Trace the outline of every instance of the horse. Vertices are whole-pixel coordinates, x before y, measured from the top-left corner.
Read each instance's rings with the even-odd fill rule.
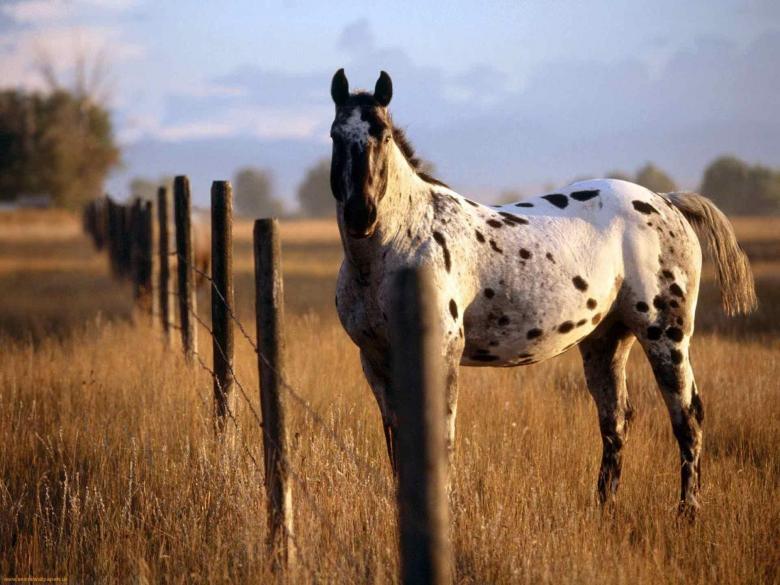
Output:
[[[336,114],[331,127],[332,151],[330,179],[344,255],[337,282],[336,307],[343,328],[360,350],[362,369],[380,408],[390,462],[396,471],[398,424],[393,408],[388,323],[394,320],[391,298],[394,274],[406,268],[427,266],[438,295],[436,314],[442,326],[441,352],[446,381],[447,448],[451,463],[455,436],[459,366],[511,367],[539,363],[578,345],[589,391],[596,403],[603,450],[597,481],[598,498],[603,505],[615,497],[621,477],[622,451],[634,412],[627,390],[625,368],[632,345],[638,340],[651,365],[679,446],[681,471],[680,511],[698,511],[704,404],[695,382],[689,352],[702,268],[701,238],[713,253],[724,311],[729,315],[753,311],[757,303],[750,265],[727,218],[709,199],[691,192],[657,193],[627,181],[606,179],[577,182],[555,192],[492,208],[467,198],[427,174],[402,130],[394,125],[388,109],[393,93],[392,78],[382,70],[372,92],[350,92],[344,69],[337,70],[330,84]]]

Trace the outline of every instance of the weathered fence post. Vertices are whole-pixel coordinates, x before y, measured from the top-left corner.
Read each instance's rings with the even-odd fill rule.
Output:
[[[294,561],[294,549],[291,542],[293,531],[293,515],[288,453],[288,435],[285,421],[284,402],[281,395],[285,371],[285,351],[283,289],[278,221],[274,219],[255,220],[253,234],[255,266],[256,304],[256,320],[258,351],[258,364],[260,379],[260,398],[262,414],[266,487],[268,505],[269,543],[283,565],[290,567]]]
[[[121,238],[120,230],[119,213],[118,205],[114,202],[112,198],[107,197],[107,217],[106,219],[107,227],[108,250],[112,277],[117,278],[121,275],[119,263],[119,249]]]
[[[131,238],[133,251],[132,264],[132,275],[134,290],[134,298],[139,309],[149,315],[152,311],[152,246],[153,242],[152,231],[152,202],[137,200],[133,206],[134,211]]]
[[[158,259],[159,263],[158,280],[158,301],[161,324],[166,343],[170,343],[170,291],[169,282],[170,278],[169,257],[169,243],[168,216],[169,200],[167,187],[159,186],[157,194],[158,244]]]
[[[132,206],[128,204],[119,205],[120,227],[120,242],[119,246],[120,258],[120,275],[125,279],[132,275],[132,229],[134,218],[134,211]]]
[[[234,308],[234,292],[232,268],[232,187],[229,181],[213,181],[211,193],[211,239],[212,277],[213,285],[211,297],[212,313],[212,332],[214,375],[215,425],[217,433],[222,434],[227,427],[228,417],[234,410],[233,384],[234,330],[232,315]]]
[[[197,352],[197,331],[193,315],[197,309],[194,282],[194,262],[191,225],[191,199],[189,179],[185,176],[176,176],[174,182],[174,193],[176,236],[177,269],[178,275],[178,299],[182,344],[186,358],[191,361]]]
[[[392,404],[398,419],[398,498],[401,565],[401,583],[448,584],[452,582],[452,564],[449,540],[448,500],[446,491],[447,465],[445,434],[445,415],[444,388],[440,363],[442,347],[435,299],[436,293],[428,269],[405,269],[396,278],[390,331],[392,352]]]

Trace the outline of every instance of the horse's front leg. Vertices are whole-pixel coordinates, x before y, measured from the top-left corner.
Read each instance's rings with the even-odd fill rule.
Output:
[[[390,384],[390,366],[388,360],[378,356],[370,355],[365,351],[361,350],[360,354],[363,371],[380,409],[388,455],[394,474],[397,473],[398,465],[396,444],[398,435],[397,426],[397,418],[391,407],[389,398]]]

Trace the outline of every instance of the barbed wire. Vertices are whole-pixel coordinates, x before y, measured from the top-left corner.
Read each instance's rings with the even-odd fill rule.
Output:
[[[276,369],[268,358],[260,350],[258,346],[246,331],[241,321],[234,313],[224,297],[219,290],[211,277],[203,271],[191,264],[180,254],[174,252],[180,260],[211,283],[211,288],[216,292],[217,296],[225,307],[231,319],[235,323],[242,335],[256,354],[260,357],[264,365],[270,369],[278,378],[282,386],[295,401],[300,405],[337,445],[341,451],[351,459],[356,466],[372,477],[381,485],[387,482],[377,475],[376,468],[368,462],[361,459],[350,446],[345,443],[318,412],[314,409],[306,398],[286,380],[284,375]],[[204,326],[206,325],[200,318],[196,317]]]
[[[251,461],[256,472],[263,476],[263,486],[268,481],[264,470],[257,461],[244,439],[246,435],[239,424],[227,400],[225,405],[228,416],[235,426],[238,440],[247,455]],[[323,523],[329,523],[329,520],[323,514],[309,492],[304,481],[293,471],[291,466],[287,464],[287,470],[298,486],[310,504],[311,508]],[[281,525],[287,538],[293,543],[308,572],[312,575],[317,574],[305,558],[303,546],[302,548],[293,534],[283,522]],[[213,369],[209,367],[203,358],[196,350],[192,352],[199,366],[215,380],[221,391],[223,391],[217,376]],[[264,433],[264,439],[270,440],[276,450],[280,450],[278,445]],[[335,526],[330,522],[331,528],[335,535]]]
[[[335,535],[337,531],[336,527],[320,508],[314,496],[309,492],[307,480],[299,475],[290,464],[289,459],[285,469],[289,476],[300,489],[300,492],[308,502],[315,516]],[[198,352],[193,353],[201,367],[213,377],[222,391],[219,380],[214,370],[207,365]],[[226,407],[229,417],[236,427],[241,437],[245,436],[227,402]],[[280,445],[266,432],[262,431],[264,441],[269,441],[272,447],[282,453]],[[241,440],[242,445],[258,471],[258,464],[245,443]],[[282,526],[299,551],[303,552],[286,526]],[[351,553],[345,553],[350,556],[350,560],[356,566],[360,566],[357,558]],[[207,331],[214,332],[197,315],[196,318]],[[215,345],[224,357],[225,353],[221,346],[215,339]],[[240,381],[233,373],[233,378],[237,385],[241,387]],[[260,427],[262,430],[262,423],[253,411]],[[249,402],[247,396],[242,390],[245,399]],[[264,472],[264,482],[268,482]]]
[[[205,328],[212,338],[213,345],[218,348],[220,354],[224,360],[236,385],[250,409],[259,427],[263,426],[262,420],[255,409],[248,395],[235,372],[233,367],[224,350],[214,336],[213,330],[197,315],[196,311],[190,309],[190,312],[198,323]],[[216,378],[216,374],[213,374]]]
[[[285,377],[262,352],[253,338],[248,332],[210,275],[189,261],[177,251],[168,252],[168,256],[175,256],[198,275],[210,283],[211,290],[223,305],[232,321],[237,327],[241,335],[260,359],[263,365],[276,375],[285,391],[326,434],[357,468],[361,469],[381,485],[387,483],[387,478],[378,474],[376,467],[367,461],[340,437],[326,420],[294,386],[287,381]],[[212,340],[213,346],[223,358],[235,384],[258,425],[265,440],[269,441],[274,449],[281,451],[280,446],[264,431],[262,421],[225,351],[215,337],[212,328],[197,313],[192,307],[188,307],[189,312],[198,324],[208,332]],[[310,509],[326,529],[336,536],[337,528],[322,510],[314,495],[308,490],[308,481],[302,477],[293,469],[288,460],[286,471],[308,503]],[[266,482],[265,469],[261,470],[257,460],[245,440],[246,434],[237,419],[227,400],[225,406],[228,417],[235,426],[239,442],[252,463],[256,472],[263,474],[263,481]],[[222,392],[221,383],[215,371],[196,350],[192,354],[200,368],[207,372]],[[287,537],[299,552],[302,561],[312,576],[317,575],[307,561],[302,548],[293,534],[283,525],[282,527]],[[354,567],[360,567],[361,563],[350,550],[344,547],[344,552]],[[147,314],[159,318],[162,314],[152,308],[144,310]],[[179,290],[170,290],[167,295],[178,298],[181,296]],[[167,327],[181,331],[182,326],[169,322]],[[160,287],[153,284],[146,290],[159,293]],[[199,397],[205,408],[209,408],[207,400],[198,392]]]

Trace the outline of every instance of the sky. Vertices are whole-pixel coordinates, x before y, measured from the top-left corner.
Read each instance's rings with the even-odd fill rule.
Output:
[[[272,169],[277,194],[293,209],[296,189],[307,168],[330,153],[328,131],[334,114],[328,86],[335,70],[345,66],[351,87],[371,89],[381,69],[394,80],[393,116],[442,179],[460,192],[488,202],[507,189],[531,194],[582,176],[597,176],[616,170],[632,172],[649,160],[667,170],[682,187],[695,188],[708,161],[727,152],[751,161],[780,167],[780,3],[775,0],[672,0],[437,2],[328,2],[225,0],[221,2],[169,0],[0,0],[0,87],[43,88],[39,63],[50,61],[64,83],[70,82],[77,54],[106,65],[100,91],[112,111],[117,139],[123,148],[123,166],[111,175],[107,189],[120,198],[127,194],[130,178],[190,174],[196,201],[206,203],[211,180],[232,178],[237,168],[248,165]]]

